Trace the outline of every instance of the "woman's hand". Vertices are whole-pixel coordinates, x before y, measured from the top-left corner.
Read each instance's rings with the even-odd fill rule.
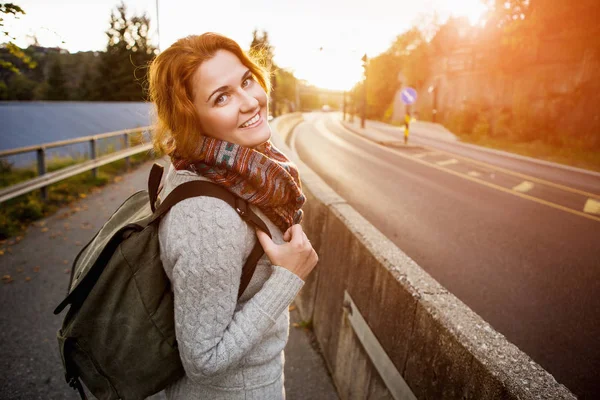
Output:
[[[302,279],[305,280],[313,269],[318,261],[318,257],[300,224],[295,224],[284,233],[283,238],[287,243],[280,245],[275,244],[267,234],[259,230],[256,231],[258,239],[270,260],[273,265],[277,265],[287,269]]]

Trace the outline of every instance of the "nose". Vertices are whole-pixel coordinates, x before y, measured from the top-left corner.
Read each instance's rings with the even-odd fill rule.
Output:
[[[259,104],[259,102],[257,98],[256,98],[250,93],[244,90],[243,89],[241,94],[242,98],[241,99],[240,112],[244,113],[248,113],[254,111],[258,108]]]

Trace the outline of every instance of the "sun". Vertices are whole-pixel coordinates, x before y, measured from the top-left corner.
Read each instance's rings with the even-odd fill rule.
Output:
[[[479,25],[484,22],[484,18],[487,11],[487,7],[479,0],[464,0],[462,1],[457,1],[454,3],[454,9],[453,14],[456,16],[463,16],[467,17],[472,26]]]
[[[349,52],[347,54],[337,51],[319,50],[311,57],[297,59],[294,64],[294,68],[296,77],[305,80],[310,84],[320,88],[339,91],[350,90],[358,82],[363,78],[363,72],[359,55]]]

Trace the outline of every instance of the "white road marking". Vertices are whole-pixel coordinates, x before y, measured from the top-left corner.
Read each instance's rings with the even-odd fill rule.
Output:
[[[470,171],[469,170],[468,175],[475,177],[478,177],[482,175],[478,172],[474,171]]]
[[[512,190],[480,179],[476,179],[461,172],[455,171],[451,169],[441,167],[432,163],[420,159],[416,159],[412,156],[403,154],[399,151],[384,147],[380,147],[381,150],[412,161],[445,172],[481,185],[531,201],[585,218],[600,222],[600,217],[592,215],[554,203],[534,197],[530,195],[517,192]],[[585,194],[592,196],[596,195],[574,189],[535,178],[520,174],[484,163],[463,157],[456,156],[467,161],[493,168],[515,176],[520,176],[527,177],[536,182],[562,189],[566,191],[570,191],[574,193]],[[342,125],[341,122],[337,121],[337,127],[353,135],[366,143],[372,143],[372,142]],[[374,159],[379,160],[379,158]]]
[[[454,159],[447,159],[449,160],[438,161],[437,164],[441,166],[444,166],[456,164],[458,163],[458,160]]]
[[[435,154],[435,152],[424,152],[426,153],[422,153],[413,155],[413,157],[417,158],[421,158],[431,155]]]
[[[512,190],[523,193],[525,193],[533,189],[534,185],[533,183],[526,181],[524,181],[520,183],[520,184],[513,187]]]
[[[586,202],[583,210],[585,213],[594,214],[600,215],[600,201],[599,201],[595,199],[589,198]]]

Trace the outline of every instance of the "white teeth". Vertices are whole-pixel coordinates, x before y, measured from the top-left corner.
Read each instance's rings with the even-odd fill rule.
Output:
[[[242,125],[241,124],[241,128],[244,128],[257,122],[258,122],[259,118],[260,118],[259,114],[256,114],[254,117]]]

